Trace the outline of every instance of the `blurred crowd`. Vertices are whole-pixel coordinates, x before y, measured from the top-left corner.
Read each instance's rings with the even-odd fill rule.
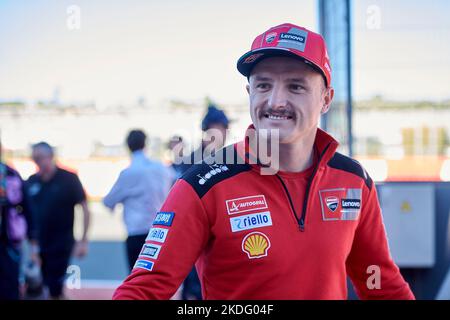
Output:
[[[89,232],[91,221],[91,215],[85,191],[76,173],[59,167],[54,147],[43,141],[32,145],[30,156],[38,170],[25,181],[16,170],[2,160],[0,147],[0,300],[35,299],[50,299],[59,300],[67,298],[64,293],[64,285],[70,260],[74,257],[83,258],[88,254]],[[173,136],[166,145],[173,155],[173,163],[167,166],[155,159],[149,158],[146,152],[147,138],[146,133],[139,129],[132,129],[125,139],[130,155],[130,165],[124,169],[103,199],[103,204],[113,211],[119,203],[123,208],[123,219],[127,232],[125,243],[127,262],[130,272],[139,255],[153,220],[164,201],[172,185],[193,165],[207,155],[224,146],[229,122],[225,113],[214,105],[210,103],[201,124],[201,128],[204,133],[199,147],[189,154],[183,154],[184,142],[182,136]],[[200,283],[194,267],[184,282],[182,293],[182,299],[202,299]],[[78,204],[82,208],[83,218],[82,236],[75,240],[74,231],[75,208]]]

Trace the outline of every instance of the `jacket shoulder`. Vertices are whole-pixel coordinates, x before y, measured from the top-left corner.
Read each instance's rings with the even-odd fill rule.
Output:
[[[193,165],[179,178],[190,184],[200,198],[201,198],[214,186],[243,172],[251,170],[251,166],[245,163],[236,153],[232,144],[220,150],[213,156],[206,158],[201,162]]]
[[[62,176],[66,178],[78,178],[78,177],[77,173],[69,169],[58,168],[59,171],[61,175]]]
[[[361,164],[356,160],[337,152],[336,152],[332,158],[328,163],[328,166],[335,169],[344,171],[348,173],[353,174],[363,179],[367,187],[368,187],[370,191],[373,185],[373,181]]]

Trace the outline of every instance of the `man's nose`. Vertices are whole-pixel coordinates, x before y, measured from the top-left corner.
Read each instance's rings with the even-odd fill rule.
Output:
[[[287,106],[287,95],[285,91],[282,86],[276,85],[272,88],[272,89],[270,93],[268,104],[270,108],[277,110],[277,109],[284,108]]]

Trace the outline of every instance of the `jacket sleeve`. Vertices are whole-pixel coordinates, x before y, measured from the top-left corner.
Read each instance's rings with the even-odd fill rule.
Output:
[[[170,299],[186,277],[208,242],[210,231],[208,218],[202,202],[191,186],[185,180],[178,180],[170,192],[160,211],[173,213],[173,219],[170,226],[157,225],[153,227],[168,229],[164,243],[155,242],[146,240],[146,244],[153,244],[162,246],[157,259],[139,256],[138,261],[145,260],[153,263],[151,271],[135,267],[123,283],[114,293],[113,299],[135,300],[140,299]]]
[[[367,193],[366,203],[362,205],[359,224],[356,230],[352,248],[346,262],[347,272],[351,279],[357,293],[360,299],[387,299],[405,300],[414,299],[414,296],[410,289],[409,285],[404,280],[398,268],[392,259],[389,249],[376,189],[375,185],[372,181],[372,187]]]

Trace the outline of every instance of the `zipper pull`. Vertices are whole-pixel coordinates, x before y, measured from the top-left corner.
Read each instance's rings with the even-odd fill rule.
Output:
[[[302,217],[299,221],[299,227],[301,232],[304,232],[305,231],[304,220]]]

